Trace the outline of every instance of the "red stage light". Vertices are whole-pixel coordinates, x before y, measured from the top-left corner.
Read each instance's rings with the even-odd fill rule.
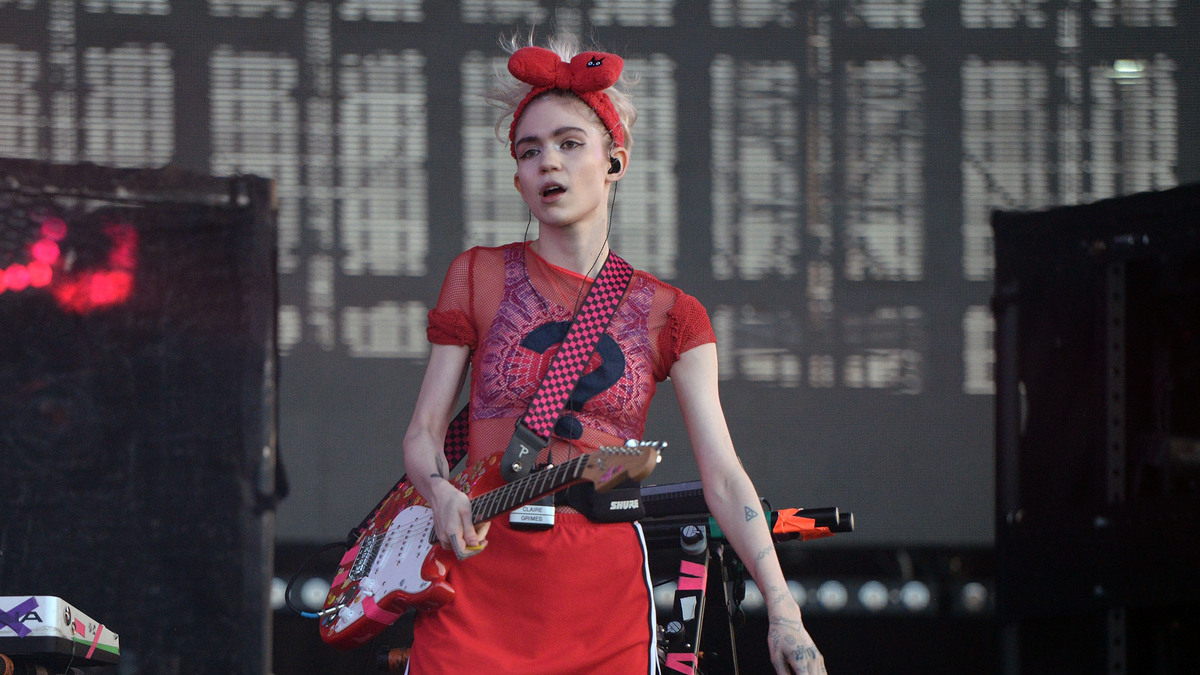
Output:
[[[28,287],[30,282],[29,273],[24,265],[14,264],[8,267],[4,272],[4,283],[7,289],[17,292],[21,291]]]
[[[53,216],[45,218],[42,222],[41,231],[43,237],[55,241],[60,241],[66,236],[68,228],[66,224],[62,219]]]
[[[43,288],[49,285],[53,277],[53,271],[51,267],[47,262],[39,260],[35,260],[27,266],[30,287],[35,288]]]
[[[116,304],[125,300],[129,297],[132,287],[132,275],[124,271],[110,271],[108,272],[98,272],[92,277],[90,287],[90,299],[93,306],[100,306]]]
[[[132,295],[134,272],[137,266],[137,231],[132,225],[125,223],[115,223],[105,227],[104,232],[113,243],[104,266],[99,269],[87,270],[69,275],[61,275],[49,289],[64,309],[82,314],[99,308],[123,303]]]
[[[35,261],[39,261],[48,265],[54,264],[60,258],[60,250],[59,246],[53,239],[47,238],[43,238],[34,243],[30,249],[30,255]]]
[[[19,292],[30,288],[48,290],[65,310],[83,314],[99,308],[124,303],[132,294],[137,264],[138,232],[130,223],[109,223],[102,230],[111,243],[104,263],[96,268],[65,271],[62,264],[62,243],[70,232],[67,223],[59,217],[47,216],[41,220],[40,238],[28,247],[28,264],[15,263],[5,268],[0,268],[0,294],[8,291]]]

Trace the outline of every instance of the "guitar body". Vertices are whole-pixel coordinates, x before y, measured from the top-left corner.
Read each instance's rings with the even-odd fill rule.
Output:
[[[363,525],[356,542],[343,557],[320,616],[319,631],[324,642],[347,650],[367,642],[409,609],[432,610],[453,600],[455,592],[445,580],[457,557],[436,543],[432,510],[411,484],[404,480],[389,493]],[[450,481],[471,498],[473,519],[477,524],[576,483],[590,481],[598,492],[605,492],[626,479],[640,480],[650,473],[659,460],[659,449],[664,443],[629,440],[624,446],[604,447],[512,482],[505,482],[499,467],[500,455],[494,455],[462,471]]]
[[[342,559],[325,603],[325,609],[341,608],[322,617],[319,628],[322,640],[338,648],[349,649],[365,643],[390,625],[409,609],[430,610],[450,602],[455,593],[445,579],[456,556],[433,541],[433,512],[410,482],[404,480],[385,500],[353,546]],[[451,482],[470,496],[483,494],[504,484],[498,465],[498,457],[494,456],[460,473]]]

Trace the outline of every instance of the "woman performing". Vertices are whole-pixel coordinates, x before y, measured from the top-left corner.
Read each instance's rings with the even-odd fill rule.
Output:
[[[432,508],[439,541],[461,558],[447,579],[457,592],[452,603],[417,616],[409,672],[415,675],[486,673],[497,675],[650,674],[657,672],[653,601],[644,542],[636,522],[606,522],[576,500],[553,507],[553,525],[534,530],[513,527],[507,516],[474,526],[469,498],[449,482],[443,445],[462,385],[470,378],[469,463],[505,451],[582,301],[609,255],[610,198],[631,164],[630,129],[636,114],[621,77],[623,62],[616,54],[579,50],[576,38],[559,35],[544,48],[512,45],[508,69],[515,78],[491,97],[507,108],[497,127],[512,117],[507,136],[516,165],[514,185],[538,225],[535,240],[470,249],[453,260],[429,322],[430,359],[403,447],[407,475]],[[716,341],[706,311],[696,299],[642,271],[636,271],[597,345],[590,366],[609,386],[590,393],[584,406],[562,415],[538,463],[556,465],[594,449],[642,437],[649,403],[660,381],[672,380],[711,512],[763,594],[769,616],[768,648],[776,674],[824,674],[824,660],[802,622],[800,609],[788,590],[758,496],[735,451],[719,399]]]

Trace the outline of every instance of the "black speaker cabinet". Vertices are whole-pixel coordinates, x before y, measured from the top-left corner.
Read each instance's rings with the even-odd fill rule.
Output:
[[[276,467],[274,206],[272,182],[254,177],[220,179],[171,170],[120,170],[88,165],[55,165],[0,159],[0,485],[0,596],[58,596],[120,635],[121,654],[114,673],[270,673],[269,582],[271,578]]]
[[[1194,638],[1188,633],[1200,626],[1200,348],[1200,186],[1192,186],[1031,213],[996,212],[992,220],[995,237],[996,396],[997,610],[1003,623],[1007,673],[1156,673],[1199,672]]]

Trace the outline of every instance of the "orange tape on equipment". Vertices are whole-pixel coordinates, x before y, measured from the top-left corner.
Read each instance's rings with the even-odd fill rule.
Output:
[[[794,508],[778,510],[777,519],[773,528],[773,533],[779,535],[794,535],[805,541],[834,535],[827,527],[817,527],[814,519],[798,515],[800,509]]]

